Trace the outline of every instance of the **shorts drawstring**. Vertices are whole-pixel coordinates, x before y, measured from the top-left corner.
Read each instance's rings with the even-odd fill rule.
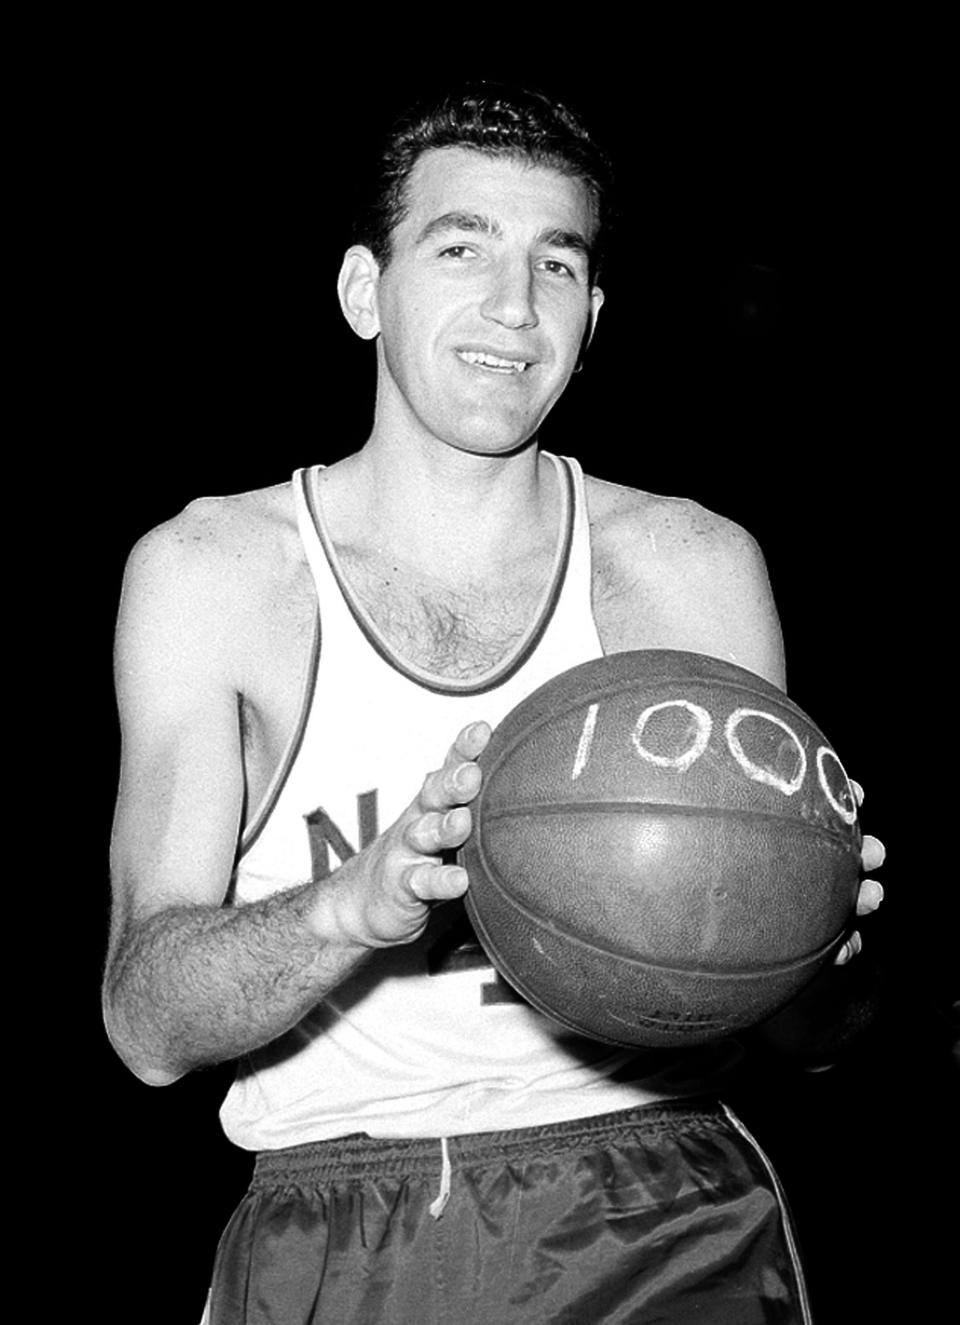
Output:
[[[440,1218],[449,1199],[451,1188],[452,1173],[449,1150],[448,1139],[444,1136],[441,1140],[442,1162],[440,1189],[438,1195],[429,1207],[429,1213],[435,1220]]]

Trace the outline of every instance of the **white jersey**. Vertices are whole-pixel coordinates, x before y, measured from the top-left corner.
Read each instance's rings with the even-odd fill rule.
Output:
[[[467,927],[461,902],[437,907],[427,932],[417,943],[380,951],[287,1034],[243,1061],[220,1114],[228,1138],[248,1150],[272,1149],[361,1132],[377,1137],[436,1137],[565,1121],[656,1101],[679,1090],[637,1081],[631,1054],[573,1036],[517,998],[496,974]],[[563,513],[550,584],[527,635],[491,675],[466,683],[423,674],[396,657],[345,583],[322,518],[315,469],[297,471],[293,480],[300,534],[315,582],[318,600],[318,631],[300,721],[270,788],[244,836],[236,872],[234,901],[239,906],[328,873],[392,822],[408,806],[428,770],[439,767],[457,731],[475,719],[495,724],[546,679],[603,653],[591,608],[590,541],[582,474],[577,462],[551,457],[562,483]]]

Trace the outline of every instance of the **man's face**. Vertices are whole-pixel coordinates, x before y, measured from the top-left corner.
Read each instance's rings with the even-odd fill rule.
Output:
[[[455,147],[427,152],[418,161],[408,181],[408,213],[394,231],[392,259],[377,281],[376,298],[379,327],[379,417],[392,429],[404,428],[462,450],[483,454],[504,454],[528,441],[565,388],[603,296],[589,285],[587,243],[591,229],[590,201],[581,182],[551,170]]]

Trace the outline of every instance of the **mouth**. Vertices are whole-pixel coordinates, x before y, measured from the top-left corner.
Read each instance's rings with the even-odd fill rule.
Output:
[[[456,351],[457,357],[463,362],[478,368],[501,375],[518,375],[524,373],[531,365],[531,361],[527,361],[502,357],[483,351],[465,349]]]

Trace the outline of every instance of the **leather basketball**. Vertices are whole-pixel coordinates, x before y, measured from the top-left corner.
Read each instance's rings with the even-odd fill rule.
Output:
[[[859,887],[861,838],[855,798],[842,764],[819,728],[780,690],[748,670],[686,651],[643,650],[592,660],[558,676],[525,699],[499,724],[480,760],[484,783],[473,807],[474,828],[460,855],[470,880],[466,906],[478,937],[501,974],[527,1001],[565,1028],[611,1044],[656,1048],[698,1044],[753,1025],[780,1009],[832,958],[849,929]]]

